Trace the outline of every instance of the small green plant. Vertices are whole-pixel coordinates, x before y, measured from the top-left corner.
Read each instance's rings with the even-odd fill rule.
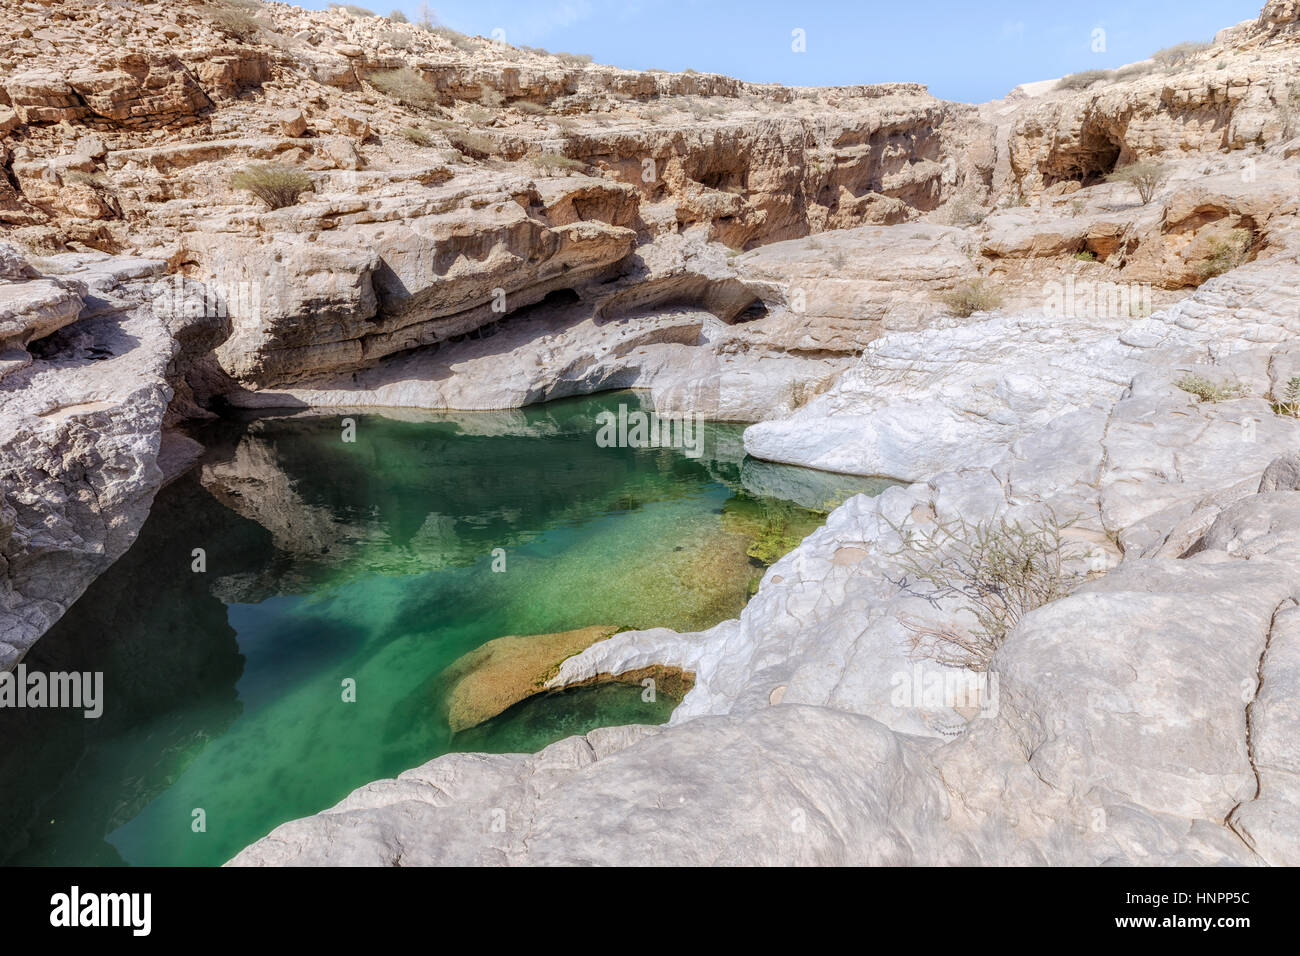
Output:
[[[1196,397],[1199,401],[1213,403],[1240,398],[1245,394],[1245,388],[1239,383],[1217,383],[1204,376],[1188,373],[1175,380],[1173,384],[1178,388]]]
[[[912,633],[914,645],[941,662],[983,672],[1010,631],[1031,611],[1068,594],[1083,577],[1066,569],[1072,555],[1062,535],[1072,522],[1063,523],[1050,511],[1035,519],[1022,521],[1002,519],[973,523],[961,518],[928,526],[924,530],[892,526],[902,545],[891,555],[902,573],[894,584],[939,608],[946,600],[956,600],[972,611],[976,624],[970,630],[942,629],[906,620],[902,621]]]
[[[1114,79],[1114,72],[1107,70],[1087,70],[1066,75],[1058,81],[1055,88],[1065,90],[1076,90],[1085,89],[1100,81]]]
[[[1282,400],[1274,404],[1273,408],[1275,413],[1292,417],[1300,417],[1300,375],[1290,377],[1282,391]]]
[[[1072,216],[1078,216],[1083,214],[1086,210],[1086,203],[1081,199],[1073,199],[1069,205],[1069,211]]]
[[[1202,281],[1221,275],[1241,265],[1247,260],[1254,238],[1249,229],[1239,227],[1233,229],[1225,236],[1213,236],[1207,239],[1208,255],[1197,263],[1196,270]]]
[[[377,73],[369,77],[370,84],[382,92],[392,97],[405,106],[425,110],[435,110],[438,105],[438,95],[434,87],[424,81],[420,73],[408,66]]]
[[[1151,57],[1157,63],[1168,68],[1182,66],[1191,60],[1200,53],[1210,48],[1211,44],[1203,42],[1185,42],[1156,51]]]
[[[1074,254],[1073,258],[1079,261],[1090,262],[1095,262],[1097,258],[1095,253],[1089,250],[1084,250]]]
[[[309,175],[299,170],[275,165],[251,165],[231,175],[230,184],[234,189],[250,192],[270,209],[275,210],[296,204],[300,194],[314,190],[313,181]]]
[[[1144,205],[1150,202],[1159,186],[1164,182],[1168,174],[1163,164],[1150,161],[1139,161],[1120,168],[1107,175],[1107,181],[1132,184],[1138,191],[1141,201]]]
[[[1003,301],[1002,297],[985,279],[974,279],[963,283],[938,298],[955,316],[968,317],[978,312],[990,311],[999,307]]]
[[[427,132],[416,127],[406,127],[401,131],[401,135],[410,142],[421,147],[429,147],[433,145],[434,141],[432,136]]]

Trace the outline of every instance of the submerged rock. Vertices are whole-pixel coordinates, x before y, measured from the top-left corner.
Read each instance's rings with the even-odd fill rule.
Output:
[[[570,631],[548,634],[503,637],[486,643],[453,662],[437,679],[448,684],[448,722],[453,732],[473,727],[495,716],[515,704],[543,690],[563,660],[617,632],[617,626],[597,625]]]

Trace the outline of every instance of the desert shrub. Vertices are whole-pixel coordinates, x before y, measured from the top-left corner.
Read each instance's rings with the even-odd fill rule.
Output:
[[[416,127],[406,127],[401,131],[401,135],[410,142],[418,146],[427,147],[433,145],[433,137],[427,132]]]
[[[270,209],[275,210],[296,204],[301,193],[313,190],[313,182],[310,176],[300,170],[274,165],[251,165],[231,175],[230,184],[233,189],[250,192]]]
[[[378,35],[378,39],[382,42],[397,50],[405,50],[409,49],[413,41],[411,34],[403,31],[386,31]]]
[[[525,100],[520,100],[511,104],[511,107],[517,111],[529,115],[541,115],[547,112],[546,108],[542,105]]]
[[[202,9],[203,16],[218,30],[230,38],[241,40],[247,39],[256,33],[263,24],[255,18],[261,7],[260,0],[213,0]]]
[[[1089,250],[1084,250],[1074,254],[1073,258],[1079,261],[1091,262],[1095,262],[1097,258],[1095,253]]]
[[[560,171],[569,172],[584,169],[586,165],[580,161],[555,153],[545,153],[533,158],[532,163],[540,170],[547,172],[556,172]]]
[[[484,86],[481,91],[479,98],[480,105],[490,109],[498,109],[505,103],[504,97],[500,92],[488,86]]]
[[[963,196],[954,199],[947,205],[946,214],[947,224],[955,226],[968,226],[980,224],[988,215],[985,210],[971,199]]]
[[[975,279],[963,283],[938,298],[954,314],[961,317],[968,317],[977,312],[986,312],[997,308],[1002,304],[1003,298],[985,279]]]
[[[1300,129],[1300,85],[1289,85],[1285,98],[1280,105],[1280,115],[1283,125],[1283,137],[1288,139],[1295,135]]]
[[[448,133],[449,139],[454,147],[467,156],[477,159],[486,159],[493,153],[496,147],[495,141],[488,135],[462,130],[455,130]]]
[[[902,546],[891,555],[902,572],[894,584],[938,607],[946,600],[958,600],[972,611],[976,625],[969,630],[941,629],[906,620],[902,623],[912,632],[914,644],[942,663],[983,671],[1008,634],[1030,611],[1067,595],[1083,576],[1066,570],[1070,556],[1062,533],[1071,523],[1062,523],[1049,511],[1035,520],[1017,521],[1003,519],[974,523],[961,518],[919,529],[894,526]]]
[[[593,60],[592,56],[588,54],[583,54],[577,55],[565,52],[558,52],[554,55],[566,64],[574,66],[590,64]]]
[[[465,117],[472,123],[478,125],[485,124],[494,119],[495,115],[493,111],[476,106],[466,109],[464,112]]]
[[[437,107],[438,95],[434,87],[427,83],[417,71],[409,67],[401,68],[377,73],[369,77],[370,84],[382,92],[392,97],[404,106],[431,111]]]
[[[1196,397],[1199,401],[1213,403],[1242,397],[1245,391],[1244,387],[1237,383],[1227,384],[1217,383],[1203,376],[1195,374],[1186,374],[1175,380],[1173,384],[1178,388]]]
[[[374,12],[366,8],[356,5],[344,3],[329,3],[328,8],[332,10],[339,10],[355,17],[373,17],[377,16]]]
[[[399,9],[394,9],[390,14],[388,19],[392,22],[401,24],[405,24],[409,23],[408,19],[404,13]]]
[[[1233,228],[1226,236],[1213,236],[1207,239],[1207,245],[1210,251],[1208,255],[1197,263],[1196,270],[1202,281],[1218,276],[1238,267],[1247,260],[1253,241],[1253,235],[1248,228]]]
[[[1106,178],[1108,182],[1119,182],[1131,184],[1137,189],[1143,204],[1149,203],[1153,197],[1155,192],[1167,177],[1168,173],[1163,164],[1149,161],[1139,161],[1120,168],[1108,174]]]
[[[1117,70],[1115,74],[1117,80],[1127,80],[1152,73],[1159,67],[1157,63],[1149,61],[1137,62],[1139,63],[1130,64]]]
[[[1115,74],[1110,70],[1087,70],[1066,75],[1057,82],[1055,89],[1072,90],[1085,89],[1100,81],[1112,79]]]
[[[1152,59],[1162,66],[1173,67],[1182,65],[1190,60],[1200,53],[1210,48],[1211,44],[1203,42],[1184,42],[1157,51],[1152,55]]]
[[[428,31],[452,44],[456,48],[464,52],[476,52],[480,47],[480,43],[464,34],[447,27],[438,26],[425,27]]]

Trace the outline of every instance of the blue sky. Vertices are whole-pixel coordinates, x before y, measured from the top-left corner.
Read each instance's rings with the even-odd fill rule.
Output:
[[[1264,0],[1099,0],[1070,4],[1025,0],[784,0],[435,0],[430,4],[441,23],[465,33],[488,36],[499,27],[509,43],[591,55],[599,62],[635,69],[657,68],[722,73],[757,82],[779,82],[792,85],[827,85],[895,81],[922,81],[939,97],[977,103],[1002,96],[1017,84],[1087,69],[1114,67],[1146,57],[1156,49],[1187,40],[1210,40],[1218,29],[1257,16]],[[377,8],[368,0],[357,0],[384,15],[398,7],[414,20],[418,0],[386,0]],[[793,30],[805,31],[806,52],[791,51]],[[1104,30],[1104,52],[1093,52],[1094,30]],[[326,3],[306,0],[298,5],[320,9]]]

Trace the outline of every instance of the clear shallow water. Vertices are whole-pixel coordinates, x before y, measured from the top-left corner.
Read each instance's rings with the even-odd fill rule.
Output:
[[[97,721],[60,711],[0,711],[0,861],[7,863],[218,865],[281,822],[329,807],[358,786],[456,750],[530,751],[599,725],[664,722],[678,701],[662,693],[654,703],[642,702],[640,688],[609,684],[531,699],[460,735],[449,732],[439,674],[461,655],[500,635],[547,633],[595,624],[699,630],[739,613],[761,570],[747,554],[783,538],[771,524],[788,523],[784,537],[795,540],[819,520],[779,496],[822,505],[881,484],[840,478],[809,493],[804,473],[742,460],[739,426],[708,426],[704,457],[690,460],[679,450],[598,448],[596,412],[639,399],[625,392],[507,412],[413,416],[411,420],[356,415],[357,442],[341,442],[340,416],[230,422],[197,435],[209,449],[201,466],[163,491],[137,543],[27,655],[28,669],[105,672],[105,714]],[[207,572],[191,571],[192,549],[206,550]],[[355,680],[356,702],[343,702],[341,682]],[[506,572],[491,570],[497,548],[505,550]],[[206,833],[191,829],[197,807],[206,815]]]

